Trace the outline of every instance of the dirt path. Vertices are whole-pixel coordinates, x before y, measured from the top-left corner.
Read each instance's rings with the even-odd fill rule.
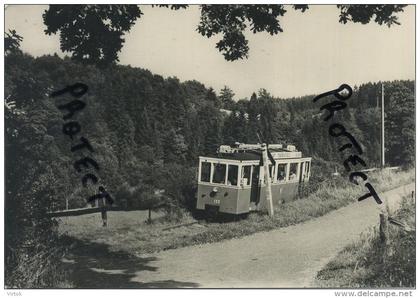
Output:
[[[267,232],[259,233],[239,239],[234,239],[216,243],[170,250],[132,260],[119,256],[112,257],[112,253],[77,261],[83,262],[90,271],[91,284],[84,284],[89,287],[161,287],[310,287],[317,271],[318,271],[345,246],[358,239],[359,234],[378,224],[379,218],[379,211],[378,206],[372,198],[364,201],[355,203],[330,213],[322,217],[300,224]],[[409,194],[416,188],[413,183],[387,192],[381,195],[381,199],[387,199],[392,210],[396,207],[402,195]]]

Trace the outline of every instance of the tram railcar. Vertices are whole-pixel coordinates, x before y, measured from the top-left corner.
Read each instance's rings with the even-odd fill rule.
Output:
[[[266,196],[267,184],[264,178],[269,176],[263,174],[266,168],[262,163],[260,144],[237,144],[233,147],[222,144],[215,156],[199,157],[197,200],[196,209],[201,210],[209,210],[223,213],[239,215],[255,211],[267,210],[267,204]],[[272,144],[267,147],[271,155],[271,162],[268,167],[270,174],[273,205],[278,205],[296,199],[299,187],[309,180],[311,168],[311,157],[302,157],[302,153],[296,150],[295,146],[290,145]]]

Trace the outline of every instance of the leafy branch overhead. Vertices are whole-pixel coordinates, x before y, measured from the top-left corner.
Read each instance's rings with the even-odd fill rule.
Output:
[[[143,14],[140,7],[136,5],[50,5],[43,15],[44,23],[47,28],[44,32],[49,35],[60,33],[60,47],[62,51],[71,53],[73,59],[90,64],[107,65],[118,61],[118,53],[122,48],[124,41],[123,35],[130,30],[135,23]],[[221,34],[221,39],[216,43],[216,47],[228,62],[248,57],[249,50],[248,41],[243,33],[249,27],[250,31],[254,33],[266,31],[273,36],[283,31],[280,22],[280,17],[284,16],[287,11],[285,5],[200,5],[201,15],[197,30],[201,35],[208,38]],[[380,25],[386,24],[388,26],[399,24],[396,14],[403,11],[404,5],[337,5],[340,12],[339,22],[344,24],[351,22],[366,24],[373,20]],[[189,5],[154,5],[158,7],[165,7],[173,10],[186,9]],[[304,12],[310,8],[308,5],[291,5],[292,9]]]
[[[403,12],[403,8],[407,5],[336,5],[340,10],[340,17],[339,22],[345,24],[349,21],[357,23],[366,24],[370,22],[373,16],[375,16],[374,21],[380,25],[386,24],[389,27],[395,24],[400,25],[397,17],[395,14],[399,12]]]
[[[6,55],[14,52],[19,52],[20,50],[20,43],[21,43],[23,39],[20,35],[19,36],[15,30],[9,30],[9,32],[5,32],[4,47],[5,45],[5,53]]]
[[[124,42],[123,35],[131,29],[137,19],[141,17],[142,13],[137,5],[50,5],[43,15],[44,22],[47,27],[45,33],[49,35],[55,34],[60,30],[60,47],[63,52],[72,52],[72,58],[83,62],[99,64],[108,64],[118,60],[117,54],[121,49]]]

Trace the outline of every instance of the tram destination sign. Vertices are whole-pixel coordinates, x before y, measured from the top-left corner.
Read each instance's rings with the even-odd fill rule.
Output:
[[[296,152],[271,152],[271,156],[272,155],[274,159],[289,158],[301,158],[302,156],[302,152],[298,151],[294,151]]]

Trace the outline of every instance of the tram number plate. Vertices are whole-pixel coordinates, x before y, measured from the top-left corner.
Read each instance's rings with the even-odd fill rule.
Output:
[[[220,204],[220,200],[218,199],[214,199],[213,202],[215,204]]]

